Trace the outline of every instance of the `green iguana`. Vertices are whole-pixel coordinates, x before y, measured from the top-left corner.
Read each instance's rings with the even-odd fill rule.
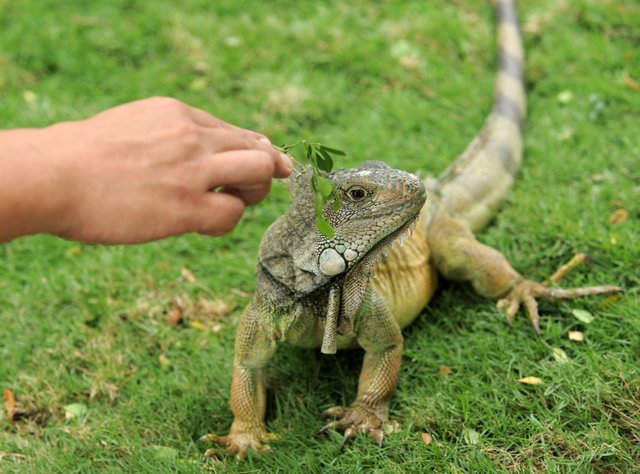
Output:
[[[341,205],[337,211],[328,203],[322,212],[336,234],[328,239],[315,226],[314,195],[310,187],[311,170],[299,168],[290,179],[292,207],[269,227],[261,242],[257,270],[257,289],[237,328],[231,390],[231,407],[234,417],[228,436],[205,435],[204,440],[213,441],[242,456],[248,450],[269,450],[267,443],[272,437],[265,428],[265,367],[282,341],[305,348],[321,347],[323,353],[332,354],[341,349],[363,347],[365,354],[356,399],[349,407],[336,406],[325,411],[321,418],[336,418],[321,430],[334,429],[344,432],[343,444],[362,432],[382,446],[384,438],[383,424],[388,422],[388,407],[398,379],[403,349],[402,328],[414,321],[436,291],[438,276],[470,283],[479,294],[497,300],[511,320],[523,304],[537,334],[540,330],[536,298],[563,299],[621,291],[618,287],[604,286],[566,290],[549,288],[519,275],[501,253],[477,241],[472,233],[487,224],[506,193],[520,167],[525,99],[523,79],[523,50],[514,6],[511,0],[497,0],[499,64],[493,108],[484,127],[467,149],[438,179],[423,183],[414,175],[374,161],[326,174],[339,196]]]

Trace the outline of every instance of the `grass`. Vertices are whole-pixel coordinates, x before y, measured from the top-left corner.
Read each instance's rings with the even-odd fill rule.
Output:
[[[0,413],[0,471],[8,473],[213,472],[633,472],[640,463],[640,339],[639,300],[640,135],[637,128],[640,93],[624,75],[640,81],[640,9],[634,0],[612,1],[582,0],[526,2],[520,7],[528,59],[529,117],[526,123],[525,166],[501,213],[479,238],[504,252],[520,272],[541,280],[577,252],[587,252],[594,262],[571,273],[566,285],[619,284],[628,290],[619,301],[594,299],[542,305],[542,336],[537,340],[521,315],[511,331],[491,304],[463,286],[444,284],[432,304],[407,332],[402,376],[390,412],[403,426],[382,451],[363,438],[339,455],[339,436],[314,437],[321,409],[353,398],[361,355],[357,350],[331,357],[283,346],[270,369],[268,426],[282,436],[271,456],[201,462],[206,447],[196,440],[206,432],[226,433],[232,417],[228,403],[234,327],[254,285],[254,264],[261,233],[289,203],[283,187],[276,184],[269,199],[249,211],[231,236],[215,239],[191,235],[141,246],[111,247],[83,245],[46,236],[33,236],[0,246],[0,387],[11,389],[25,415],[13,423]],[[2,128],[43,126],[57,121],[83,118],[122,102],[153,95],[172,95],[237,124],[263,131],[279,143],[311,138],[348,151],[344,165],[380,158],[393,166],[424,173],[441,171],[468,143],[489,111],[495,62],[492,13],[488,2],[400,0],[377,2],[140,1],[0,2],[0,121]],[[84,418],[65,420],[65,405],[80,402],[89,409]],[[588,310],[596,319],[586,326],[571,315],[574,308]],[[171,326],[166,319],[177,307],[185,311],[185,325]],[[630,218],[616,225],[607,220],[616,209],[626,209]],[[524,385],[515,381],[525,375],[543,378],[543,385]],[[553,348],[562,348],[571,361],[562,364],[553,357]],[[584,343],[569,341],[568,330],[584,331]],[[452,369],[451,376],[439,376],[441,365]],[[435,441],[424,445],[422,432],[429,433]]]

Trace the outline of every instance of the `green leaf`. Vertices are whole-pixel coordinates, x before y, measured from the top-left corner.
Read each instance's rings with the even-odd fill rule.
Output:
[[[333,192],[333,186],[331,182],[326,178],[317,174],[316,179],[317,191],[323,198],[323,203],[326,202]]]
[[[330,239],[334,237],[334,231],[333,229],[323,217],[317,215],[316,220],[316,225],[320,232],[326,237]]]
[[[326,172],[330,172],[333,168],[333,160],[329,154],[322,147],[318,147],[317,151],[319,159],[318,162],[318,167],[322,170]]]
[[[341,150],[328,147],[321,145],[322,149],[330,153],[331,154],[341,156],[346,156],[346,154],[345,152]]]
[[[585,324],[589,324],[590,323],[594,320],[594,316],[589,312],[585,310],[581,309],[573,309],[572,312],[573,316],[581,322]]]
[[[462,436],[466,444],[471,445],[475,445],[479,443],[480,439],[480,434],[476,431],[470,428],[464,428],[462,432]]]
[[[571,360],[564,350],[558,347],[553,347],[552,350],[552,354],[556,362],[560,364],[569,363]]]
[[[88,412],[88,409],[86,405],[81,403],[75,403],[73,404],[69,404],[64,406],[65,414],[65,419],[69,420],[74,419],[81,420],[85,418]]]
[[[334,212],[336,212],[340,209],[341,205],[341,202],[338,196],[336,194],[335,196],[332,203],[332,208]]]

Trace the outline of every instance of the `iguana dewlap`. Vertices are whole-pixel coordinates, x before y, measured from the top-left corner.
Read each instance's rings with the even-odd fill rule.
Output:
[[[360,432],[382,445],[389,403],[398,379],[403,345],[401,330],[418,316],[435,292],[438,276],[471,283],[479,294],[500,300],[499,304],[511,319],[523,304],[537,332],[539,328],[536,298],[566,298],[619,291],[616,287],[597,287],[569,290],[550,289],[518,275],[501,253],[478,242],[472,233],[486,224],[505,195],[520,167],[525,100],[523,81],[523,54],[514,7],[510,0],[497,1],[499,65],[493,109],[483,129],[466,150],[439,179],[424,185],[412,174],[392,169],[380,162],[366,162],[355,168],[338,170],[326,176],[337,190],[342,205],[337,211],[327,204],[323,214],[336,233],[331,240],[322,235],[315,226],[314,194],[310,191],[310,170],[300,169],[290,180],[293,206],[266,231],[260,246],[255,295],[245,311],[237,329],[231,397],[234,419],[228,436],[207,435],[204,439],[214,441],[241,455],[248,450],[269,450],[265,442],[271,439],[265,427],[265,368],[281,342],[303,347],[320,348],[325,354],[352,347],[363,347],[365,354],[356,397],[351,406],[329,408],[322,415],[337,418],[321,430],[333,428],[344,432],[346,442]]]

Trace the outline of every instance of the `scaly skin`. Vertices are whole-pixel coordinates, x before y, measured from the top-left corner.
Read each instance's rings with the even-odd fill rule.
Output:
[[[228,436],[207,435],[203,438],[225,446],[227,451],[242,456],[248,451],[262,451],[270,449],[265,443],[272,439],[265,426],[265,367],[281,342],[309,348],[320,347],[324,354],[358,346],[366,350],[356,398],[349,407],[332,407],[321,416],[337,418],[319,431],[334,429],[344,432],[343,445],[361,432],[382,446],[389,403],[398,381],[403,343],[401,329],[411,323],[435,293],[438,276],[470,283],[479,294],[497,300],[510,321],[523,304],[537,333],[540,329],[536,298],[567,298],[620,291],[617,287],[597,287],[568,290],[549,289],[518,274],[500,252],[478,242],[472,233],[486,224],[505,195],[520,167],[525,100],[522,73],[523,54],[513,5],[510,0],[497,1],[498,23],[499,67],[493,110],[484,128],[461,157],[438,179],[423,184],[412,174],[392,169],[380,162],[365,162],[356,168],[339,170],[327,175],[339,193],[342,206],[337,212],[328,204],[323,213],[336,232],[333,239],[324,238],[314,226],[315,213],[308,169],[299,170],[291,179],[292,208],[269,228],[261,241],[255,296],[245,311],[237,330],[231,396],[234,419]],[[388,245],[417,220],[417,228],[401,247]],[[382,262],[378,262],[386,250],[390,255]],[[425,187],[431,202],[425,204]]]

